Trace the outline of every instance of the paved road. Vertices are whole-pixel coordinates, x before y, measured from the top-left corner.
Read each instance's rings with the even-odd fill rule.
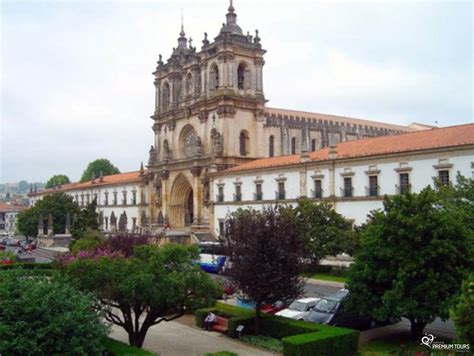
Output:
[[[144,344],[144,349],[151,351],[161,356],[175,356],[192,355],[201,356],[208,352],[232,351],[236,353],[240,356],[268,356],[275,355],[274,353],[259,349],[227,337],[218,332],[208,332],[197,328],[184,325],[175,321],[163,322],[150,328],[147,334]],[[128,343],[128,337],[123,328],[113,326],[110,337]]]

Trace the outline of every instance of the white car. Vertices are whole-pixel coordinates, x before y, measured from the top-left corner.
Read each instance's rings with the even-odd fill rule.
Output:
[[[321,298],[304,298],[302,299],[296,300],[291,303],[289,307],[278,312],[275,315],[293,319],[298,320],[306,320],[306,317],[309,313],[314,307]]]

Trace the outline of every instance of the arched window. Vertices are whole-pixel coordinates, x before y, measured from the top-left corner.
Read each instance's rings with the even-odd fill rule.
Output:
[[[246,156],[248,152],[248,143],[249,139],[248,134],[246,131],[242,131],[240,134],[239,139],[239,147],[240,155],[242,156]]]
[[[269,157],[273,157],[274,155],[274,137],[272,134],[269,138]]]
[[[218,68],[216,64],[214,64],[211,66],[210,77],[210,89],[213,90],[217,90],[219,86],[219,73]]]
[[[164,85],[163,84],[162,95],[162,105],[163,109],[167,109],[169,107],[170,101],[170,88],[168,83],[166,81]]]
[[[311,141],[311,151],[315,151],[316,149],[316,141],[317,140],[313,139]]]
[[[186,96],[192,95],[193,92],[192,77],[191,73],[188,73],[186,79],[185,89],[186,91]]]
[[[296,154],[296,139],[294,136],[291,140],[291,154]]]

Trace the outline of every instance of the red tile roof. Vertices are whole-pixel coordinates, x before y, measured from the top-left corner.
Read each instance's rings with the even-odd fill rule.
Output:
[[[92,180],[82,183],[77,182],[75,183],[66,184],[59,186],[55,188],[43,190],[36,193],[36,194],[41,195],[62,191],[67,191],[79,189],[84,189],[102,186],[107,185],[112,185],[139,182],[141,179],[140,175],[140,171],[135,171],[133,172],[129,172],[111,175],[105,176],[101,180],[98,178],[96,178],[93,183]],[[31,195],[35,195],[34,193]]]
[[[412,132],[396,135],[378,137],[360,140],[339,143],[336,147],[337,159],[379,155],[393,153],[397,153],[430,149],[474,144],[474,124],[463,125]],[[266,168],[285,166],[297,164],[301,162],[301,154],[296,155],[282,156],[262,159],[258,159],[233,167],[222,172],[222,173],[242,171]],[[329,160],[329,148],[328,147],[309,153],[310,162]]]
[[[14,205],[12,205],[2,202],[0,202],[0,212],[4,213],[5,212],[17,212],[26,209],[26,207]]]

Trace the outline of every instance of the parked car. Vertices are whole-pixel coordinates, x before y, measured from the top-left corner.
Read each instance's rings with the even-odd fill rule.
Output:
[[[274,314],[287,307],[283,302],[279,301],[276,302],[272,304],[267,303],[263,304],[261,308],[261,312],[267,314]],[[238,295],[237,298],[237,306],[240,307],[244,308],[255,309],[255,302],[249,299],[242,295]]]
[[[306,320],[312,322],[329,325],[345,327],[362,330],[368,329],[372,326],[373,322],[372,318],[368,316],[358,316],[348,312],[343,308],[342,300],[349,294],[349,290],[345,289],[341,289],[334,295],[320,299],[313,309],[307,315]]]
[[[211,273],[219,273],[224,265],[226,261],[227,257],[225,256],[214,255],[208,254],[202,254],[201,252],[200,256],[200,260],[198,262],[200,268],[206,272]]]
[[[0,251],[3,251],[7,248],[5,246],[1,245],[0,246]]]
[[[7,246],[19,246],[20,242],[21,241],[13,238],[9,238],[6,243]]]
[[[314,308],[316,304],[321,298],[304,298],[302,299],[296,300],[291,303],[289,307],[278,312],[275,315],[289,318],[297,320],[305,320],[310,311]]]
[[[24,250],[29,251],[36,249],[36,243],[34,241],[30,241],[22,240],[21,242],[20,240],[20,245]]]

